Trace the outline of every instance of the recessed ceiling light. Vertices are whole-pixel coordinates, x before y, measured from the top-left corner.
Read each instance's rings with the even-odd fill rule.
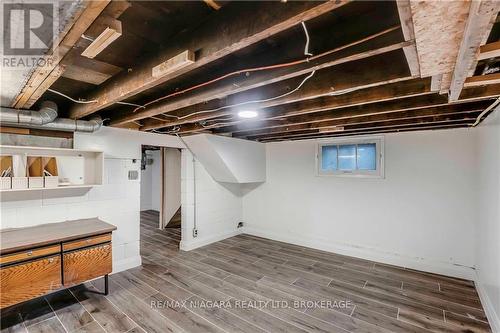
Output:
[[[258,112],[257,111],[245,110],[247,111],[242,111],[238,112],[238,116],[241,118],[249,119],[250,118],[256,118],[258,116]]]

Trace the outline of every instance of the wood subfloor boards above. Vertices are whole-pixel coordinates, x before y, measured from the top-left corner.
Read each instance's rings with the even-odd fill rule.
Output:
[[[248,93],[252,96],[258,96],[266,101],[252,106],[259,108],[267,108],[281,105],[285,107],[291,103],[315,99],[321,97],[340,95],[363,89],[376,87],[397,82],[402,82],[412,79],[407,67],[402,61],[404,55],[401,50],[395,50],[384,54],[378,55],[368,58],[346,63],[339,67],[326,68],[318,71],[295,92],[281,98],[273,99],[273,97],[289,92],[299,86],[305,78],[292,79],[279,83],[272,84]],[[235,114],[235,108],[225,107],[236,104],[238,100],[248,100],[247,92],[231,96],[220,105],[220,101],[213,102],[216,106],[211,103],[201,104],[188,110],[184,110],[174,115],[182,117],[195,113],[194,115],[178,120],[159,122],[149,122],[144,126],[143,130],[179,125],[190,122],[196,122],[217,117]],[[220,111],[212,112],[205,112],[205,110],[213,110],[214,105],[217,109],[222,107],[226,108]],[[368,67],[373,69],[369,71],[363,70]]]
[[[155,57],[134,69],[132,74],[117,77],[104,87],[86,99],[96,99],[99,103],[75,105],[70,111],[70,117],[77,119],[93,113],[114,103],[141,92],[174,78],[189,71],[207,64],[294,26],[299,22],[306,21],[346,4],[349,1],[327,1],[325,2],[294,2],[288,3],[284,6],[277,6],[273,2],[262,3],[257,8],[250,3],[241,3],[237,11],[225,10],[218,11],[211,19],[203,23],[194,31],[182,33],[176,38],[177,42],[173,44]],[[173,57],[186,50],[197,50],[197,59],[193,64],[173,73],[160,77],[153,77],[151,69],[165,60]],[[241,11],[248,4],[247,10],[253,15],[241,15]],[[272,11],[273,15],[269,15]]]
[[[248,96],[242,99],[241,95],[245,92],[271,85],[279,86],[277,83],[298,78],[302,81],[304,77],[312,72],[344,64],[373,57],[400,49],[410,42],[397,41],[399,32],[393,27],[383,32],[376,34],[365,41],[359,41],[360,45],[354,44],[350,47],[341,47],[338,51],[321,58],[293,66],[257,72],[250,75],[239,75],[234,79],[216,83],[206,88],[187,94],[183,97],[167,102],[157,104],[145,110],[130,114],[112,121],[111,125],[138,120],[164,113],[168,113],[183,108],[216,99],[220,99],[229,96],[226,100],[211,106],[207,109],[225,108],[229,105],[236,104],[238,100],[248,100]],[[283,93],[270,94],[269,99]],[[317,91],[317,95],[322,94]]]

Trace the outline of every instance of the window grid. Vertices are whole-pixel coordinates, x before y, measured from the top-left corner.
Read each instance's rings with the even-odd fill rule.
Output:
[[[384,138],[377,136],[376,137],[349,139],[341,139],[328,142],[319,141],[318,145],[317,156],[317,171],[319,176],[335,176],[358,177],[367,177],[384,178]],[[343,156],[340,152],[342,146],[350,146],[343,150]],[[336,152],[336,156],[331,155]]]

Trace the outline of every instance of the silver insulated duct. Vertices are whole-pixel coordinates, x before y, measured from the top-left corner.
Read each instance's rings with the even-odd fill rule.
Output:
[[[58,114],[57,107],[56,103],[49,101],[43,101],[39,111],[25,110],[3,107],[1,107],[0,112],[0,122],[3,123],[18,124],[22,124],[43,125],[51,122],[55,120]]]
[[[39,111],[24,110],[11,108],[1,107],[0,110],[0,124],[3,126],[9,126],[27,128],[44,129],[48,130],[74,132],[92,132],[96,131],[102,126],[103,122],[100,117],[96,117],[89,120],[74,120],[66,118],[57,118],[57,105],[53,102],[44,100]]]

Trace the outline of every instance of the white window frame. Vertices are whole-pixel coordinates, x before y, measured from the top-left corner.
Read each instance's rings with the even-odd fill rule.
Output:
[[[337,139],[323,140],[318,141],[316,155],[316,170],[317,176],[330,176],[349,177],[372,178],[385,178],[384,162],[385,158],[384,145],[384,136],[364,136],[362,137],[341,138]],[[376,165],[376,170],[355,170],[351,171],[347,170],[337,170],[325,171],[321,169],[322,163],[322,147],[332,145],[351,145],[366,144],[369,143],[376,143],[376,149],[377,158]]]

